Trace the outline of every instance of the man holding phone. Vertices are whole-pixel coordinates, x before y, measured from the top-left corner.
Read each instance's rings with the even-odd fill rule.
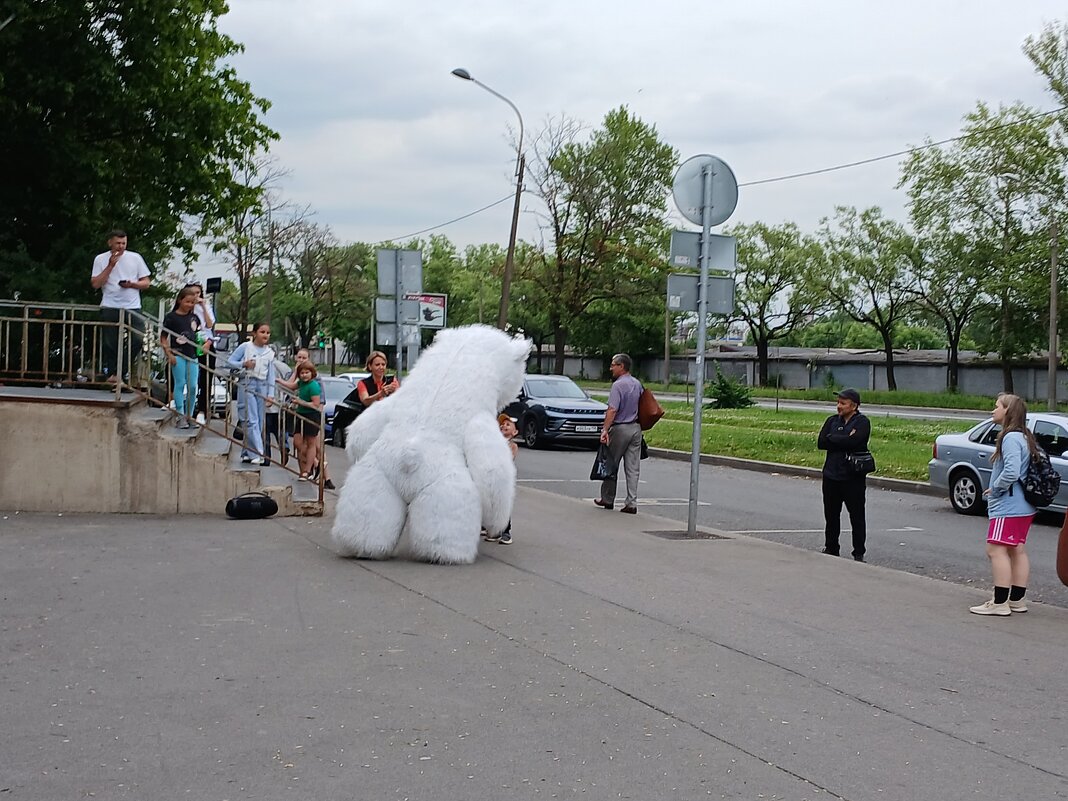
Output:
[[[150,272],[144,260],[139,254],[127,250],[128,237],[124,230],[113,230],[108,237],[108,250],[95,258],[91,278],[91,286],[102,291],[100,319],[106,324],[102,331],[102,368],[110,384],[120,381],[117,368],[119,343],[118,324],[122,310],[140,311],[141,307],[141,292],[150,286]],[[126,316],[131,329],[130,353],[132,358],[137,358],[141,352],[144,330],[144,320],[137,314]],[[125,368],[129,370],[131,365],[125,364]]]

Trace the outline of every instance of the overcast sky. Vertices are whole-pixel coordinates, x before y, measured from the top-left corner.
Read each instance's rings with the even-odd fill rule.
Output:
[[[980,99],[994,105],[1019,100],[1043,110],[1056,106],[1020,49],[1025,37],[1068,15],[1063,1],[900,0],[896,3],[832,0],[815,3],[757,0],[727,2],[542,0],[536,3],[476,2],[380,2],[373,0],[234,0],[220,27],[247,49],[235,62],[240,75],[273,104],[266,121],[282,136],[272,151],[289,174],[282,189],[286,197],[311,207],[342,241],[382,242],[435,226],[512,194],[516,115],[503,101],[449,73],[458,66],[513,101],[523,114],[528,142],[554,116],[565,115],[596,128],[610,110],[624,104],[678,150],[682,160],[701,153],[715,154],[731,166],[740,184],[870,158],[959,133],[962,118]],[[737,210],[728,223],[793,221],[811,231],[838,205],[881,206],[889,215],[904,219],[903,193],[895,189],[899,162],[893,160],[825,175],[741,188]],[[437,229],[459,245],[507,241],[512,205],[510,200],[463,221]],[[537,200],[526,195],[519,237],[538,240]]]

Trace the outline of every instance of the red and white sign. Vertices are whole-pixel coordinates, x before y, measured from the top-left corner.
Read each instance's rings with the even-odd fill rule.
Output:
[[[404,296],[408,300],[417,300],[420,306],[419,321],[419,327],[440,329],[446,327],[447,307],[447,294],[408,294]]]

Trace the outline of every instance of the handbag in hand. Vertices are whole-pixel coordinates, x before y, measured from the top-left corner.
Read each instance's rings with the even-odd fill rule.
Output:
[[[876,470],[876,463],[874,457],[869,450],[846,453],[846,461],[854,475],[866,475]]]
[[[598,448],[594,463],[590,475],[590,480],[596,481],[600,481],[611,478],[616,474],[616,465],[612,463],[611,453],[607,444],[601,443]]]

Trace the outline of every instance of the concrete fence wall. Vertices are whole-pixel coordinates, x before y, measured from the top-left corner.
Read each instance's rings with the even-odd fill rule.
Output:
[[[852,386],[860,389],[887,390],[885,365],[867,355],[851,361],[846,355],[837,352],[831,360],[773,357],[769,361],[769,384],[779,375],[783,387],[805,389],[829,386]],[[947,364],[943,361],[911,361],[906,353],[895,365],[895,375],[899,390],[926,392],[944,392],[947,386]],[[1000,365],[973,361],[960,364],[958,384],[961,393],[992,396],[1003,390],[1003,379]],[[705,362],[705,382],[715,379],[717,367],[726,375],[736,378],[751,386],[757,384],[758,366],[755,354],[743,352],[709,353]],[[1043,362],[1018,365],[1012,372],[1015,392],[1028,400],[1045,400],[1048,396],[1048,368]],[[608,379],[606,363],[599,359],[568,355],[565,359],[564,374],[575,378]],[[671,357],[670,374],[674,383],[694,383],[698,374],[694,357]],[[658,383],[664,381],[664,358],[646,357],[637,361],[635,371],[645,382]],[[1057,372],[1057,397],[1068,400],[1068,369],[1060,368]],[[554,364],[551,353],[543,356],[540,372],[551,372]],[[540,371],[532,357],[527,372]]]

